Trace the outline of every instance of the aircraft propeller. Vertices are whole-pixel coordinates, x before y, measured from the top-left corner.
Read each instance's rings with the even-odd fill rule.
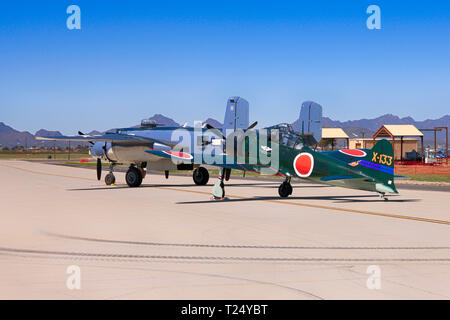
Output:
[[[97,158],[97,179],[100,180],[101,180],[102,166],[101,159],[99,158]]]
[[[85,136],[85,134],[80,131],[78,131],[78,135]],[[95,144],[91,141],[87,141],[92,145],[93,145]]]
[[[224,140],[226,140],[226,138],[222,133],[221,131],[211,125],[207,123],[206,124],[206,128],[212,131],[217,135],[219,136]],[[246,130],[247,131],[252,129],[259,123],[256,121],[250,125]]]
[[[245,139],[248,135],[248,131],[254,128],[258,123],[256,120],[254,123],[253,123],[248,127],[243,135],[238,136],[238,138],[236,142],[235,150],[235,154],[239,156],[242,151],[242,144],[244,143]]]
[[[222,133],[222,132],[211,125],[207,123],[206,124],[206,128],[210,130],[220,137],[224,140],[226,140],[226,138]]]
[[[101,159],[99,158],[97,158],[97,165],[96,169],[97,173],[97,179],[100,180],[101,180],[102,166]],[[78,134],[82,136],[85,136],[85,134],[80,131],[78,131]],[[92,145],[94,145],[95,144],[91,141],[88,142]]]
[[[258,123],[256,120],[255,122],[248,127],[247,130],[250,130],[254,128]]]
[[[237,136],[237,141],[235,147],[235,152],[239,152],[240,149],[241,151],[242,144],[247,136],[247,131],[248,131],[254,128],[258,123],[256,120],[254,123],[253,123],[245,130],[246,132],[242,135]],[[227,139],[222,133],[221,131],[211,125],[207,123],[206,124],[206,128],[212,131],[221,138],[226,141]]]

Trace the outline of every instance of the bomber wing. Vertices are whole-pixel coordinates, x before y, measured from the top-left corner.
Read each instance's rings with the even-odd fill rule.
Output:
[[[36,137],[37,140],[48,140],[53,141],[57,140],[62,141],[69,141],[90,142],[94,142],[98,141],[109,142],[134,143],[143,143],[147,144],[156,142],[161,143],[161,142],[154,139],[133,135],[125,134],[111,133],[107,133],[102,135],[89,135],[67,136],[51,136],[53,137],[48,136]]]

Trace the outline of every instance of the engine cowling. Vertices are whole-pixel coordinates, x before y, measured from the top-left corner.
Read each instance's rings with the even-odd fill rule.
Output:
[[[172,149],[168,146],[163,144],[155,143],[151,145],[147,145],[137,144],[136,145],[130,144],[124,144],[104,142],[95,142],[90,148],[90,154],[92,157],[110,161],[127,162],[133,163],[138,162],[146,162],[154,160],[167,160],[165,159],[159,159],[151,154],[144,152],[149,148],[156,150],[167,151]]]
[[[92,157],[97,158],[105,159],[109,149],[110,150],[112,146],[112,144],[111,143],[99,142],[94,142],[90,147],[89,152]]]

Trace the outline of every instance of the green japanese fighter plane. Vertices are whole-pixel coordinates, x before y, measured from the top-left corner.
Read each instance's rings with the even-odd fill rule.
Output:
[[[215,199],[224,199],[225,193],[224,176],[229,175],[230,170],[239,170],[277,175],[285,178],[278,188],[279,196],[285,198],[292,194],[293,189],[291,183],[291,178],[299,178],[330,185],[379,193],[381,197],[386,200],[385,193],[398,193],[394,183],[394,162],[392,145],[386,140],[378,141],[372,149],[347,149],[335,151],[319,152],[315,151],[306,142],[305,134],[299,134],[280,126],[276,126],[260,130],[246,130],[223,138],[224,141],[234,141],[233,147],[228,146],[214,150],[209,150],[209,154],[205,155],[205,149],[201,152],[188,152],[174,151],[171,158],[178,161],[183,158],[185,162],[200,161],[221,168],[219,178],[213,188],[213,195]],[[171,157],[170,154],[154,150],[146,150],[146,152],[163,157]]]

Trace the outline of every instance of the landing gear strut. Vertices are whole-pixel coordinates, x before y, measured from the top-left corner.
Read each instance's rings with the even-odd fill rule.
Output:
[[[109,172],[105,177],[105,184],[109,186],[110,185],[114,185],[116,180],[115,175],[114,176],[113,171],[114,163],[111,163],[109,167]]]
[[[142,184],[143,176],[142,171],[134,166],[133,164],[132,166],[130,166],[126,174],[126,181],[129,187],[138,187]]]
[[[383,201],[388,201],[389,200],[385,195],[385,193],[379,193],[380,199],[385,200]]]
[[[285,181],[279,186],[278,191],[280,197],[285,198],[292,194],[293,189],[291,183],[290,184],[291,177],[287,177]]]
[[[223,173],[225,180],[225,181],[229,181],[231,173],[231,169],[227,168],[224,169],[224,175]]]
[[[213,189],[213,199],[216,200],[223,200],[225,196],[225,191],[223,179],[224,169],[220,169],[219,180],[214,184]]]

